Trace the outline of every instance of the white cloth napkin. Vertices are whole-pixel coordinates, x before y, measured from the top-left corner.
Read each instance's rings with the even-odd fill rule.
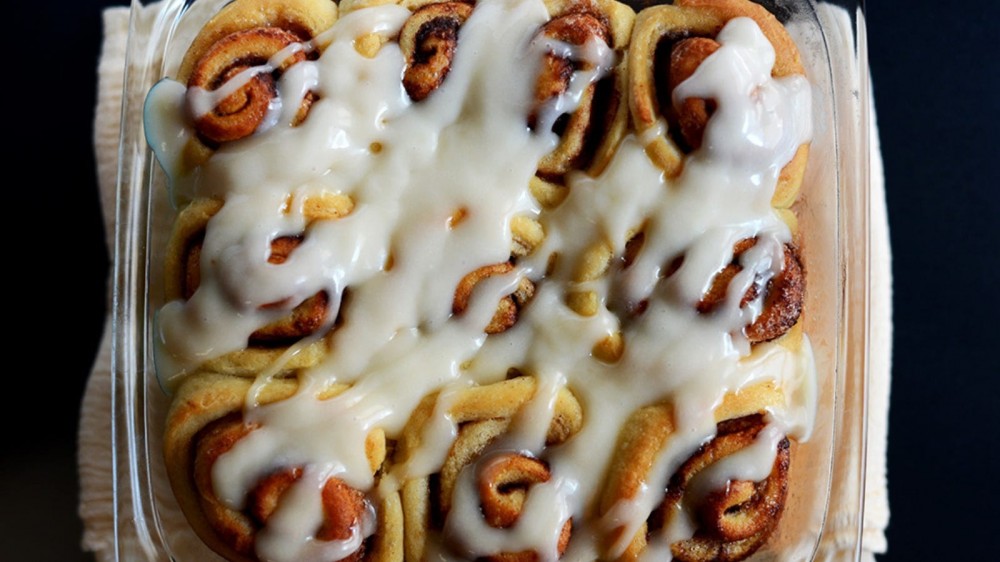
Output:
[[[884,532],[889,520],[886,468],[892,330],[891,305],[891,263],[881,155],[873,110],[872,115],[871,148],[871,338],[866,483],[863,521],[862,560],[874,561],[874,554],[886,552],[887,544]],[[113,478],[111,431],[111,326],[110,311],[104,334],[83,398],[78,438],[80,491],[79,511],[84,527],[82,548],[93,553],[100,562],[115,560],[115,546]],[[98,99],[95,112],[94,143],[99,183],[109,248],[113,248],[118,146],[129,17],[129,7],[115,7],[104,10],[102,52],[98,67]],[[845,562],[853,559],[852,542],[857,513],[836,513],[815,560]],[[137,10],[135,23],[138,30],[149,29],[160,6],[158,2]],[[119,535],[118,541],[136,540],[126,532]],[[851,24],[845,15],[838,20],[847,27]],[[845,30],[844,38],[852,34]]]

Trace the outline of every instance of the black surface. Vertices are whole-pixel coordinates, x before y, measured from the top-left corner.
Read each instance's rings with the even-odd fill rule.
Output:
[[[1000,8],[995,3],[961,2],[946,4],[922,2],[873,2],[868,5],[870,56],[886,172],[887,197],[895,284],[894,305],[895,347],[890,411],[889,488],[892,515],[888,530],[889,554],[882,560],[998,560],[992,545],[1000,528],[1000,513],[994,504],[1000,496],[1000,441],[995,430],[1000,419],[1000,362],[995,334],[1000,308],[1000,253],[996,250],[1000,239],[1000,146],[996,138],[1000,117],[1000,52],[995,43]]]
[[[895,354],[890,412],[889,487],[892,513],[886,562],[925,560],[989,560],[989,546],[1000,527],[997,507],[1000,440],[997,435],[1000,383],[997,334],[1000,245],[1000,152],[995,134],[1000,123],[1000,65],[995,38],[1000,11],[993,2],[940,3],[923,0],[912,2],[874,2],[867,5],[871,63],[885,163],[895,282]],[[5,109],[14,126],[7,128],[4,193],[8,220],[4,302],[13,306],[4,338],[6,354],[0,424],[4,443],[0,460],[0,558],[19,561],[90,560],[80,549],[82,527],[77,515],[76,436],[80,399],[102,326],[109,259],[103,243],[92,143],[92,126],[102,9],[117,2],[81,0],[14,4],[5,29],[7,61]]]

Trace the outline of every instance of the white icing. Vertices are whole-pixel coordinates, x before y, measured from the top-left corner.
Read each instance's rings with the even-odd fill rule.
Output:
[[[695,501],[713,491],[724,490],[729,482],[740,480],[758,482],[767,478],[775,461],[778,445],[785,436],[783,429],[773,424],[765,426],[751,445],[740,450],[716,462],[693,478],[689,486],[689,492]]]
[[[179,82],[169,79],[161,79],[152,87],[145,100],[143,122],[147,142],[153,150],[160,165],[167,174],[172,186],[172,180],[181,174],[183,149],[194,136],[193,132],[188,123],[185,110],[185,99],[186,87]]]
[[[310,530],[319,528],[324,517],[319,492],[328,478],[327,474],[307,468],[304,475],[284,494],[274,513],[269,517],[267,525],[256,539],[256,551],[262,560],[292,559],[304,562],[328,562],[332,560],[341,560],[358,550],[364,539],[372,535],[376,530],[375,514],[369,506],[351,529],[348,538],[337,540],[316,540]]]
[[[712,491],[725,490],[731,481],[742,480],[758,482],[767,478],[771,471],[776,457],[778,445],[786,434],[783,428],[776,424],[769,424],[763,428],[752,444],[710,465],[691,479],[685,492],[684,501],[675,507],[668,524],[651,538],[640,560],[649,561],[671,559],[670,545],[679,540],[690,538],[696,530],[695,515],[688,506],[695,505]]]
[[[331,353],[300,376],[300,390],[284,402],[259,405],[255,391],[280,369],[280,364],[261,374],[247,401],[246,417],[260,426],[214,465],[213,479],[221,499],[235,509],[260,475],[289,463],[304,467],[304,474],[258,540],[258,552],[266,560],[336,559],[374,531],[371,518],[362,521],[348,541],[317,542],[310,534],[322,517],[319,495],[323,482],[334,475],[354,487],[371,492],[376,485],[365,453],[365,438],[375,428],[395,440],[424,396],[443,391],[422,433],[422,449],[381,480],[378,493],[391,494],[408,478],[424,477],[439,468],[458,432],[448,413],[454,394],[471,385],[500,381],[511,366],[537,377],[536,394],[512,420],[506,435],[463,470],[443,533],[429,536],[428,560],[454,560],[508,550],[535,550],[543,561],[557,559],[556,538],[568,518],[574,518],[573,537],[565,559],[594,559],[603,533],[624,526],[626,541],[661,500],[667,479],[716,430],[712,412],[726,393],[773,379],[785,392],[787,405],[769,412],[775,428],[801,439],[808,438],[815,409],[815,375],[807,337],[800,353],[771,342],[751,348],[741,330],[760,313],[760,299],[742,308],[739,300],[752,283],[765,283],[780,270],[789,230],[769,206],[778,173],[798,146],[810,139],[809,84],[802,77],[771,79],[772,48],[751,20],[735,19],[719,36],[721,45],[676,92],[720,102],[705,132],[705,146],[688,157],[682,175],[669,181],[648,159],[642,147],[664,132],[658,127],[626,138],[600,177],[569,173],[569,196],[558,208],[542,211],[528,188],[537,163],[558,141],[550,134],[531,134],[526,125],[539,65],[547,50],[588,61],[590,69],[575,73],[569,92],[549,109],[545,120],[576,107],[580,93],[612,68],[617,54],[594,40],[579,48],[534,39],[548,15],[540,0],[481,0],[462,28],[456,56],[445,82],[424,101],[413,104],[400,83],[405,59],[391,40],[371,59],[355,51],[354,40],[368,32],[394,37],[410,12],[394,4],[350,12],[313,42],[324,47],[317,60],[294,65],[279,77],[280,115],[247,139],[225,144],[204,164],[190,171],[179,165],[184,144],[192,138],[184,113],[185,89],[168,80],[151,90],[145,116],[150,143],[180,198],[219,197],[226,201],[209,223],[202,251],[201,284],[190,300],[167,303],[158,313],[158,375],[172,384],[207,360],[245,347],[248,335],[323,289],[332,301],[327,327],[319,333],[328,338]],[[674,406],[676,429],[637,496],[616,504],[599,520],[591,519],[619,434],[629,415],[647,405],[669,400]],[[550,467],[550,481],[532,487],[518,524],[504,530],[492,529],[482,521],[474,482],[482,465],[501,452],[521,452],[542,459]],[[508,274],[480,281],[463,313],[453,314],[452,301],[459,281],[476,268],[509,260],[515,215],[536,218],[545,232],[545,241]],[[744,270],[732,282],[723,303],[710,315],[693,309],[717,271],[731,260],[734,242],[756,236],[759,242],[739,258]],[[583,426],[567,443],[545,447],[546,434],[559,388],[569,387],[584,410]],[[604,276],[581,282],[576,274],[583,255],[604,244],[620,257],[631,235],[641,229],[646,243],[626,269],[615,259]],[[499,301],[525,278],[536,281],[536,293],[508,332],[486,337],[485,329]],[[313,192],[341,193],[355,202],[348,217],[308,223],[301,202]],[[282,265],[267,264],[272,238],[305,233],[304,240]],[[605,364],[591,356],[601,338],[620,333],[626,345],[616,364]],[[742,454],[723,476],[757,476],[768,454]],[[566,305],[567,293],[592,290],[599,302],[596,314],[582,317]],[[292,128],[286,112],[309,90],[318,94],[306,121]],[[692,522],[680,516],[670,528],[671,540],[693,533]],[[347,383],[347,391],[320,401],[317,395],[333,383]],[[680,270],[664,280],[664,269],[677,255],[686,257]],[[326,335],[348,288],[341,325]],[[197,101],[196,113],[210,109],[211,101]],[[642,315],[629,314],[636,304],[646,302]],[[289,303],[276,309],[262,309],[268,303]]]
[[[717,101],[719,108],[711,117],[715,125],[707,129],[704,144],[708,146],[701,154],[716,160],[723,159],[753,167],[764,161],[771,161],[766,171],[776,175],[792,157],[799,146],[812,136],[811,119],[799,117],[811,114],[810,86],[805,77],[798,75],[774,79],[770,74],[775,61],[774,49],[755,22],[746,16],[730,20],[715,39],[725,47],[698,66],[693,75],[676,87],[672,93],[675,105],[687,98],[709,98]]]

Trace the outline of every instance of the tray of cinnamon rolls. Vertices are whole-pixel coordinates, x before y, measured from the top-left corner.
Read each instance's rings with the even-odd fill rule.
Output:
[[[141,67],[127,80],[119,238],[118,308],[117,322],[119,525],[136,536],[120,545],[121,559],[332,562],[813,560],[836,506],[856,499],[862,416],[854,407],[864,395],[848,328],[860,298],[849,251],[865,232],[844,216],[857,174],[855,122],[840,109],[852,96],[837,85],[846,67],[828,45],[829,5],[798,1],[688,0],[660,3],[589,0],[167,0],[155,12],[135,6],[137,20],[156,18],[147,32],[131,36],[130,53]]]

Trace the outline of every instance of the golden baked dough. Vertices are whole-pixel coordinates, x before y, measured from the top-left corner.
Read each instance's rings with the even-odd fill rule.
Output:
[[[281,310],[289,310],[286,314],[251,334],[245,348],[220,357],[212,358],[201,364],[202,368],[219,373],[247,376],[255,376],[273,364],[291,345],[318,332],[334,322],[328,295],[322,291],[298,303],[281,302],[263,307]],[[199,198],[186,205],[178,214],[165,255],[165,292],[168,300],[189,300],[201,284],[201,249],[209,220],[223,208],[223,202],[216,199]],[[304,215],[311,221],[335,220],[347,215],[354,206],[350,198],[338,194],[320,193],[306,198],[302,203]],[[288,358],[282,368],[286,372],[314,365],[324,356],[327,344],[325,339],[318,339],[299,347],[294,355]],[[272,240],[268,262],[274,264],[284,263],[304,237],[285,235]]]
[[[750,444],[764,426],[763,417],[770,408],[782,408],[785,404],[784,394],[771,383],[761,383],[727,395],[714,414],[719,429],[715,437],[704,445],[683,464],[673,476],[658,506],[631,538],[623,535],[623,527],[612,528],[605,538],[603,559],[621,562],[639,560],[647,545],[652,524],[659,531],[673,518],[680,517],[682,509],[709,510],[718,505],[713,497],[699,498],[703,505],[692,506],[683,504],[685,489],[698,471]],[[623,428],[601,502],[601,514],[607,514],[620,502],[633,500],[647,481],[654,464],[677,430],[674,409],[670,404],[663,403],[646,407],[634,413]],[[670,545],[674,556],[686,562],[717,560],[735,561],[745,559],[761,546],[781,515],[784,499],[788,465],[788,441],[784,439],[771,476],[780,490],[770,490],[767,499],[773,509],[751,512],[746,518],[753,519],[755,533],[747,533],[739,539],[728,540],[719,536],[718,529],[703,525],[693,539]],[[760,501],[759,494],[750,494],[737,503],[728,505],[731,516],[742,504]],[[741,431],[740,439],[732,439],[727,435]],[[716,525],[721,517],[714,517],[709,520]],[[700,549],[701,554],[683,554]]]
[[[440,469],[434,475],[407,479],[402,488],[407,560],[424,560],[430,551],[427,543],[442,541],[441,528],[449,513],[460,475],[465,470],[477,470],[478,492],[486,525],[497,528],[509,527],[515,523],[532,484],[548,481],[550,474],[544,457],[529,456],[522,452],[503,448],[492,452],[489,447],[500,440],[516,415],[532,398],[538,385],[532,376],[518,376],[493,384],[462,389],[446,399],[447,416],[459,430]],[[583,424],[583,412],[575,397],[564,387],[558,391],[545,440],[545,446],[553,446],[571,439]],[[435,412],[440,395],[434,394],[425,398],[414,412],[403,433],[396,454],[398,462],[404,462],[424,447],[424,429]],[[495,561],[534,560],[537,554],[532,552],[506,552],[488,557]],[[567,520],[560,531],[560,544],[563,551],[570,538],[572,525]]]
[[[771,74],[776,78],[804,74],[798,49],[780,22],[762,6],[745,0],[679,0],[671,5],[654,6],[643,10],[637,20],[629,56],[630,73],[629,102],[633,123],[639,135],[650,137],[645,146],[650,158],[669,175],[676,176],[682,171],[685,154],[700,145],[701,131],[707,118],[705,100],[690,100],[678,111],[670,101],[672,88],[692,74],[697,65],[719,45],[713,39],[727,22],[738,17],[749,17],[755,21],[775,50],[776,60]],[[772,201],[774,208],[787,208],[794,202],[800,189],[808,153],[808,142],[801,146],[793,159],[783,167]]]
[[[256,65],[267,63],[272,56],[294,43],[311,40],[331,26],[337,19],[337,4],[329,0],[284,0],[277,2],[262,0],[238,0],[227,5],[203,27],[186,52],[178,70],[177,79],[192,87],[198,87],[210,91],[216,90],[223,82]],[[228,96],[208,113],[197,117],[196,124],[199,135],[190,142],[185,152],[185,161],[191,169],[204,162],[219,144],[250,136],[264,120],[271,99],[275,94],[273,73],[257,73],[242,87]],[[299,50],[283,60],[277,71],[282,71],[314,54]],[[293,124],[304,120],[315,97],[313,92],[305,96]]]
[[[187,377],[176,392],[167,419],[164,441],[164,457],[172,488],[182,510],[193,528],[206,544],[228,560],[251,562],[256,561],[255,546],[256,534],[272,514],[290,488],[302,475],[303,467],[280,459],[271,459],[271,465],[258,467],[261,476],[247,492],[241,509],[234,508],[219,497],[213,487],[212,470],[217,460],[258,428],[257,424],[245,420],[242,413],[252,385],[251,379],[201,372]],[[390,495],[374,500],[335,477],[326,480],[323,493],[324,509],[323,524],[314,534],[316,541],[344,541],[350,537],[352,530],[371,509],[376,513],[376,531],[347,559],[354,561],[388,562],[402,560],[401,545],[402,522],[398,495]],[[298,385],[295,379],[277,378],[255,390],[258,405],[270,405],[288,399],[295,394]],[[383,470],[387,446],[384,431],[377,429],[368,434],[365,445],[371,473],[376,476]],[[316,396],[321,400],[329,400],[347,389],[346,385],[331,385]]]
[[[585,170],[595,175],[604,169],[624,135],[628,123],[623,93],[626,71],[624,64],[613,64],[606,77],[590,85],[573,112],[565,117],[559,133],[560,141],[558,147],[539,162],[538,176],[551,181],[557,180],[571,170]],[[605,0],[584,3],[576,0],[549,0],[546,4],[550,18],[539,31],[539,36],[581,48],[589,41],[600,40],[617,56],[628,48],[635,13],[626,4]],[[536,87],[534,112],[528,118],[532,127],[537,125],[538,113],[544,105],[569,87],[569,77],[573,70],[594,70],[593,62],[558,56],[550,51],[544,59],[543,68]]]

